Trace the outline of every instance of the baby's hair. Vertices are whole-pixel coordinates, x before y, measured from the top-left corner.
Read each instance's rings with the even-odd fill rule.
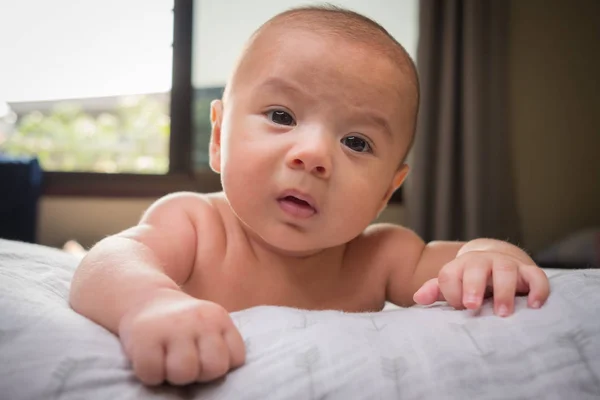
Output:
[[[417,68],[405,48],[382,26],[370,18],[348,9],[325,3],[326,4],[295,7],[276,15],[259,27],[252,35],[248,41],[240,59],[243,59],[261,33],[273,26],[283,26],[290,29],[297,28],[339,37],[360,43],[365,43],[384,54],[394,61],[400,70],[414,88],[414,98],[409,99],[415,103],[411,104],[414,109],[412,130],[407,152],[411,149],[414,140],[417,116],[419,110],[420,92]],[[229,85],[226,86],[223,99],[227,98]]]

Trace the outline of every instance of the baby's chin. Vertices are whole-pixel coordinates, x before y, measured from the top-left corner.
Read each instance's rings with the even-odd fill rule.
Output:
[[[260,245],[275,253],[285,256],[296,257],[308,257],[319,253],[329,246],[324,247],[322,241],[315,237],[310,237],[310,234],[302,234],[298,233],[294,234],[283,234],[276,232],[255,232],[253,239]]]
[[[279,221],[264,222],[256,213],[252,213],[247,209],[236,209],[230,201],[231,209],[237,218],[248,237],[251,241],[269,251],[283,256],[298,257],[308,257],[319,253],[324,250],[340,246],[348,241],[346,237],[337,237],[329,231],[329,234],[320,229],[313,228],[307,230],[303,230]]]
[[[322,239],[316,235],[308,233],[303,233],[296,231],[292,228],[286,228],[284,233],[281,229],[265,229],[265,227],[254,229],[251,225],[244,223],[245,230],[251,241],[260,246],[273,253],[288,257],[308,257],[319,253],[328,248],[337,246],[334,244],[324,243]]]

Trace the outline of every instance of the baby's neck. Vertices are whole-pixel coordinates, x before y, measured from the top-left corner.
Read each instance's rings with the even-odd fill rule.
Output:
[[[271,273],[296,282],[301,282],[308,283],[315,280],[324,281],[337,278],[341,272],[344,262],[344,257],[347,245],[345,244],[331,248],[319,249],[309,252],[299,253],[287,252],[273,247],[259,238],[247,232],[246,233],[248,243],[256,262],[258,268],[272,269]]]

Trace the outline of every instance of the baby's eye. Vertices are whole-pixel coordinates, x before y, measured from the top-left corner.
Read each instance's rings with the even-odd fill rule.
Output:
[[[347,147],[354,151],[363,153],[364,152],[372,152],[371,147],[367,141],[359,137],[355,136],[346,136],[340,141]]]
[[[288,126],[295,126],[296,124],[293,117],[287,112],[282,110],[272,110],[267,113],[267,117],[273,122],[277,124]]]

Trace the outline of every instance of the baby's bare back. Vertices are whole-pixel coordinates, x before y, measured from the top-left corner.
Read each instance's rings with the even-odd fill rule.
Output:
[[[189,278],[182,286],[183,290],[194,297],[218,303],[230,312],[261,305],[273,305],[312,309],[335,309],[352,312],[381,310],[385,301],[386,271],[381,253],[378,249],[377,234],[365,233],[349,243],[334,249],[324,249],[312,256],[299,258],[291,255],[283,255],[263,244],[248,231],[232,212],[223,193],[209,195],[189,195],[190,210],[195,202],[209,203],[214,208],[214,218],[203,218],[199,220],[201,214],[188,214],[197,230],[197,243],[195,263]]]

